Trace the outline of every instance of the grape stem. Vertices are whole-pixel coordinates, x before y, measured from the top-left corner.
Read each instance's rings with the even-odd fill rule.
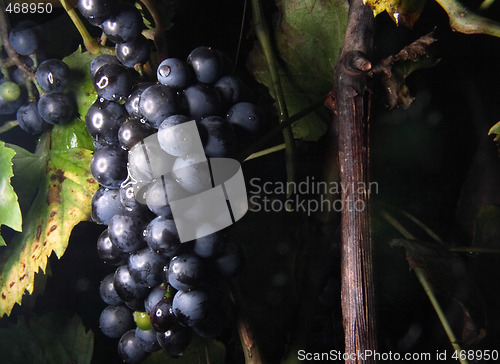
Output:
[[[288,118],[265,134],[238,156],[237,160],[241,162],[246,160],[249,156],[265,147],[269,142],[286,128],[290,127],[291,125],[320,107],[324,104],[324,99],[322,99],[317,102],[310,105],[304,109],[295,114]]]
[[[273,85],[275,98],[277,104],[279,115],[279,122],[284,123],[288,118],[288,113],[282,88],[277,70],[277,62],[270,37],[269,29],[263,13],[262,6],[260,0],[251,0],[252,6],[254,26],[257,38],[264,54]],[[286,147],[286,161],[287,179],[289,183],[295,181],[294,154],[294,140],[291,126],[287,126],[283,131],[283,135]],[[291,196],[290,184],[287,182],[287,197]]]
[[[77,29],[81,36],[83,40],[84,45],[88,52],[95,55],[102,53],[110,53],[107,51],[105,51],[105,47],[101,46],[89,33],[73,6],[66,0],[59,0],[61,4]]]
[[[457,353],[460,353],[462,350],[454,333],[437,299],[431,284],[427,277],[427,273],[423,267],[415,267],[414,271],[421,285],[428,297],[447,335],[451,345]],[[382,210],[381,214],[385,221],[389,223],[394,228],[407,240],[417,240],[415,236],[408,231],[400,222],[385,210]],[[458,358],[461,364],[468,364],[468,362],[462,355],[458,355]]]
[[[5,122],[1,127],[0,125],[0,134],[4,133],[18,126],[19,125],[17,121],[15,120]]]
[[[158,52],[159,61],[162,61],[168,57],[167,44],[165,36],[165,30],[159,13],[151,0],[141,0],[141,1],[147,9],[151,15],[153,19],[155,26],[154,37],[154,41],[156,48]]]
[[[456,31],[466,34],[484,34],[497,37],[500,37],[500,23],[494,21],[476,14],[456,0],[435,0],[446,12],[449,15],[450,25]],[[488,5],[485,1],[483,4]],[[480,5],[482,6],[484,9],[484,5]]]
[[[287,146],[283,143],[276,146],[271,147],[258,152],[253,153],[244,160],[245,161],[249,161],[249,160],[257,158],[268,155],[272,153],[280,151],[285,149],[286,147]]]
[[[30,80],[35,80],[35,75],[21,60],[10,44],[8,37],[8,28],[7,21],[4,10],[1,6],[0,8],[0,36],[2,45],[6,52],[9,58],[21,71],[25,73]]]

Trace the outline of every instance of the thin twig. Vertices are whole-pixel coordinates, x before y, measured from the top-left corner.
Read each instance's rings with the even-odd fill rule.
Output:
[[[245,160],[249,156],[265,147],[271,140],[279,134],[283,132],[283,130],[320,107],[325,103],[323,99],[310,105],[304,109],[298,112],[276,126],[259,139],[237,157],[237,160],[241,162]]]
[[[267,23],[263,14],[262,5],[260,0],[251,0],[252,6],[255,32],[265,57],[268,68],[269,74],[271,78],[278,110],[279,114],[279,122],[282,123],[288,119],[288,113],[284,96],[277,69],[277,61],[274,53],[269,30]],[[287,178],[288,182],[293,182],[295,179],[294,154],[294,137],[290,126],[283,129],[283,135],[286,147],[286,162]],[[290,197],[290,190],[288,190],[286,196]],[[287,189],[288,189],[290,184],[287,183]]]
[[[456,0],[435,0],[448,14],[450,21],[450,26],[457,31],[466,34],[483,34],[500,37],[500,23],[494,21],[490,19],[480,16],[473,12]]]
[[[425,270],[420,267],[415,267],[414,270],[417,277],[422,287],[426,293],[447,335],[451,345],[458,354],[458,357],[461,364],[468,364],[467,360],[461,359],[459,354],[462,350],[450,325],[435,295],[431,285],[427,278]],[[416,237],[412,234],[390,214],[386,210],[382,210],[381,214],[383,218],[401,234],[406,240],[416,240]]]
[[[59,0],[61,4],[64,8],[74,24],[81,36],[83,40],[84,45],[88,52],[92,54],[107,53],[110,52],[103,52],[103,48],[90,34],[81,20],[73,6],[66,0]]]
[[[461,364],[468,364],[468,361],[461,356],[460,354],[462,350],[454,333],[436,297],[433,289],[430,283],[427,278],[426,273],[424,269],[420,267],[415,267],[414,271],[420,283],[428,297],[445,331],[452,346],[457,354],[458,359]]]
[[[147,9],[151,15],[153,19],[155,26],[154,37],[154,41],[156,48],[158,52],[159,61],[162,61],[168,57],[168,51],[167,44],[165,36],[165,31],[161,17],[156,8],[154,4],[151,0],[141,0],[141,1]]]
[[[284,143],[279,145],[268,148],[258,152],[252,154],[245,159],[245,161],[247,161],[274,153],[285,149],[286,147],[286,145]]]
[[[0,125],[0,134],[4,133],[18,126],[19,125],[17,121],[15,120],[5,122],[1,127]]]
[[[0,34],[2,45],[11,61],[23,72],[25,73],[30,80],[35,80],[35,75],[19,57],[19,56],[14,50],[10,44],[8,37],[8,28],[7,21],[4,10],[1,6],[0,9]]]

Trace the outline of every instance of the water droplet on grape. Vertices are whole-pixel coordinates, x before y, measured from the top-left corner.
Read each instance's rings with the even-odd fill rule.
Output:
[[[159,72],[162,77],[167,77],[169,76],[171,72],[171,68],[167,65],[165,65],[160,67]]]

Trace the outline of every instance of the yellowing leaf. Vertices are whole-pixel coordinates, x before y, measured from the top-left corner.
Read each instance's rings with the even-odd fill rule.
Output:
[[[424,0],[363,0],[364,4],[368,4],[372,9],[375,16],[386,11],[397,24],[402,24],[412,28],[415,23],[418,19],[425,5],[426,1]]]
[[[15,151],[10,148],[6,147],[4,142],[0,140],[0,225],[4,224],[17,231],[21,231],[22,225],[22,218],[17,196],[11,185],[11,177],[13,176],[12,163],[11,161],[15,154]],[[0,234],[0,246],[5,245],[5,242]]]
[[[1,256],[0,261],[0,317],[5,314],[9,315],[15,303],[20,303],[25,292],[32,293],[34,275],[40,268],[44,270],[49,256],[54,251],[59,258],[65,252],[70,234],[74,226],[81,221],[89,219],[91,210],[90,201],[98,186],[91,174],[88,167],[91,159],[91,151],[81,148],[75,148],[67,150],[50,150],[47,155],[47,173],[42,180],[39,189],[32,206],[24,221],[29,221],[22,233],[13,238]]]

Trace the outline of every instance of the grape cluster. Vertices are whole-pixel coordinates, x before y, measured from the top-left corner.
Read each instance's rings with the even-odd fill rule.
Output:
[[[181,243],[169,204],[165,186],[166,180],[151,174],[150,166],[163,164],[152,162],[151,158],[163,158],[166,152],[178,157],[173,164],[190,165],[198,161],[189,154],[182,131],[170,134],[169,128],[195,120],[206,157],[231,157],[243,146],[256,139],[262,122],[261,112],[253,103],[245,101],[243,85],[237,77],[231,75],[231,62],[222,52],[208,47],[200,47],[193,50],[185,61],[168,57],[157,67],[157,82],[142,81],[134,69],[117,56],[99,55],[91,62],[90,71],[98,97],[86,114],[85,121],[88,132],[94,139],[95,150],[91,163],[92,174],[100,186],[92,200],[92,219],[107,226],[97,241],[98,254],[104,262],[115,267],[115,271],[104,278],[100,287],[101,298],[108,305],[100,315],[100,328],[105,335],[118,339],[118,353],[125,362],[138,363],[151,352],[162,349],[173,357],[181,356],[195,333],[203,337],[217,337],[223,329],[223,281],[236,275],[243,265],[242,247],[226,237],[223,230],[185,243]],[[88,19],[100,24],[105,32],[111,15],[103,11],[93,12],[86,8]],[[182,176],[181,187],[192,192],[199,180],[189,174]],[[138,175],[148,183],[140,189],[129,182],[132,174]],[[155,142],[144,143],[144,138],[153,137]],[[119,30],[114,36],[119,40],[124,38]],[[79,1],[83,3],[103,4],[108,2]],[[148,148],[148,153],[137,153],[144,148]]]
[[[67,123],[75,116],[75,104],[73,99],[67,92],[66,88],[70,78],[70,69],[63,61],[54,58],[43,60],[44,56],[39,52],[41,37],[37,24],[31,21],[22,21],[10,30],[8,38],[11,47],[23,64],[16,64],[4,70],[3,77],[0,81],[0,114],[5,115],[16,113],[16,118],[19,125],[24,131],[38,136],[51,125]]]

